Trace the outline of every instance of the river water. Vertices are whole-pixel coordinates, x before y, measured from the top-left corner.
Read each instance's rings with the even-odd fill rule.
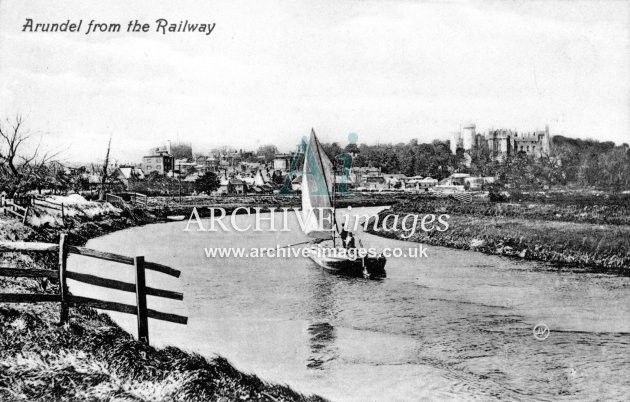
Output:
[[[185,296],[183,302],[148,297],[149,308],[189,316],[188,326],[150,320],[150,337],[152,345],[173,345],[211,357],[216,353],[225,357],[239,369],[276,383],[286,383],[298,391],[343,401],[424,400],[626,400],[630,395],[630,278],[554,269],[537,263],[512,260],[466,251],[429,246],[426,258],[388,258],[386,280],[373,281],[330,275],[305,258],[206,258],[203,247],[273,247],[306,240],[293,217],[288,232],[185,232],[186,221],[132,228],[89,241],[88,247],[129,255],[144,255],[147,260],[162,263],[183,270],[179,279],[147,271],[147,285],[181,291]],[[68,269],[133,282],[133,269],[127,266],[71,255]],[[102,289],[69,280],[70,290],[75,294],[134,304],[134,294]],[[361,234],[366,247],[411,247],[415,244]],[[108,313],[127,331],[136,334],[135,316],[118,313]],[[544,341],[534,337],[533,328],[542,322],[551,330]],[[236,218],[241,227],[255,220],[245,215]]]

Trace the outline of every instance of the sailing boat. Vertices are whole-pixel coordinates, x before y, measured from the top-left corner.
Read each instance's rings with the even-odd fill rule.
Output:
[[[332,163],[325,153],[313,129],[309,141],[304,150],[304,165],[302,175],[301,191],[302,195],[302,210],[305,234],[314,239],[307,251],[308,256],[316,263],[323,268],[337,274],[374,279],[386,277],[385,268],[386,258],[380,254],[373,253],[369,255],[362,254],[356,249],[347,249],[339,235],[339,229],[336,218],[335,202],[335,175]]]

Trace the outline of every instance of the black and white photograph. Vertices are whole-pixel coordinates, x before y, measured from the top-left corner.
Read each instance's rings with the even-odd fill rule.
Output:
[[[335,0],[34,1],[0,0],[0,401],[261,401],[348,402],[415,401],[630,401],[630,2],[625,0]]]

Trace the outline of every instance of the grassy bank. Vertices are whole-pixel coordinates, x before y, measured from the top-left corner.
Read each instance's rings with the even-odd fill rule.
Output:
[[[491,254],[510,256],[525,259],[550,262],[556,264],[630,275],[630,225],[623,224],[629,217],[623,212],[618,213],[614,224],[605,219],[603,223],[595,223],[595,216],[588,211],[599,211],[602,207],[597,205],[578,214],[569,214],[563,221],[553,210],[571,211],[571,208],[563,209],[554,204],[516,204],[462,203],[452,200],[417,200],[405,201],[395,205],[391,210],[382,212],[379,219],[390,213],[398,215],[401,219],[407,214],[449,214],[449,229],[442,232],[436,231],[424,232],[418,227],[415,234],[408,238],[404,238],[410,233],[399,229],[374,231],[371,225],[369,231],[382,236],[441,246],[474,250]],[[613,206],[607,207],[619,211],[624,211],[626,206]]]
[[[272,208],[301,208],[301,196],[286,196],[270,195],[256,196],[240,195],[238,196],[192,196],[179,198],[167,197],[149,197],[148,210],[158,216],[163,218],[169,215],[190,215],[192,208],[196,207],[201,216],[210,216],[210,208],[224,208],[228,214],[240,207],[250,208],[259,207],[265,210]],[[336,204],[340,209],[349,206],[355,207],[363,207],[389,205],[393,205],[401,198],[407,198],[405,194],[396,195],[375,193],[365,194],[358,193],[351,196],[338,197]]]
[[[402,212],[425,213],[446,213],[463,216],[518,218],[528,220],[588,223],[611,225],[630,225],[630,195],[611,195],[593,196],[573,194],[552,194],[536,195],[531,194],[516,196],[509,202],[462,202],[449,198],[436,198],[429,195],[411,195],[398,200],[393,206],[393,210]]]
[[[245,400],[286,401],[318,401],[323,399],[315,396],[306,397],[285,386],[269,384],[252,375],[241,373],[222,358],[209,359],[171,347],[159,349],[137,342],[107,317],[88,308],[70,308],[70,324],[59,327],[59,307],[57,303],[44,303],[36,305],[0,303],[0,400],[48,401],[53,400],[130,401],[161,400],[184,401],[222,401]],[[65,219],[65,228],[60,227],[58,218],[48,219],[44,210],[35,210],[32,215],[41,226],[35,228],[25,226],[15,220],[0,218],[0,241],[38,241],[57,242],[61,231],[68,233],[70,244],[82,245],[90,238],[124,228],[154,221],[156,216],[140,211],[111,210],[100,214],[75,214]],[[58,284],[30,278],[0,278],[1,293],[58,293]],[[22,268],[57,268],[56,255],[5,253],[0,255],[0,264],[17,265]]]

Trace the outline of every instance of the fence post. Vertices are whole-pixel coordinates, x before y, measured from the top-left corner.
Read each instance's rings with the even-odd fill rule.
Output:
[[[146,283],[144,261],[144,256],[136,256],[134,259],[134,265],[136,269],[136,290],[138,337],[139,341],[149,344],[148,323],[148,317],[146,295]]]
[[[22,221],[23,224],[26,224],[26,221],[28,213],[30,206],[27,206],[24,212],[23,218]]]
[[[61,233],[60,237],[59,246],[59,270],[60,292],[61,300],[60,319],[61,323],[68,323],[68,292],[66,280],[67,256],[68,255],[66,245],[66,234]]]

